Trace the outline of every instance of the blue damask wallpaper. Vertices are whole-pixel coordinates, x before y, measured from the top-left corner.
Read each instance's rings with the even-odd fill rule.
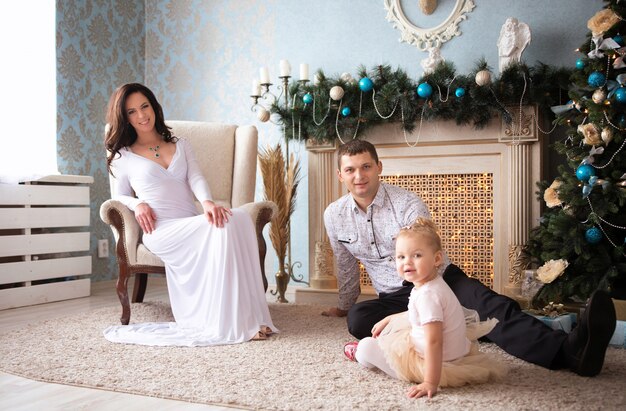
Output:
[[[145,10],[143,1],[95,1],[87,0],[65,1],[57,0],[57,143],[59,171],[63,174],[92,175],[95,181],[91,187],[91,244],[93,259],[92,277],[94,281],[116,278],[115,260],[112,255],[107,259],[97,259],[97,239],[108,238],[112,249],[114,242],[110,228],[102,222],[99,216],[99,207],[110,195],[103,142],[106,106],[111,93],[120,84],[132,81],[144,82],[145,62]]]
[[[417,79],[421,74],[420,62],[428,54],[399,41],[401,33],[387,20],[383,0],[236,0],[57,0],[58,122],[58,160],[61,173],[93,175],[96,181],[92,187],[92,250],[99,238],[112,238],[109,228],[102,225],[98,214],[99,206],[109,195],[102,140],[107,99],[116,86],[129,81],[143,82],[156,93],[168,119],[225,122],[235,124],[255,124],[259,129],[261,147],[282,140],[280,131],[275,125],[257,122],[249,97],[252,79],[259,76],[259,67],[268,66],[273,82],[277,82],[279,60],[289,59],[295,77],[301,62],[309,63],[311,76],[320,68],[330,75],[349,72],[354,75],[361,64],[371,67],[384,62],[402,68]],[[497,71],[497,41],[501,27],[507,17],[514,17],[530,25],[533,40],[522,58],[529,64],[540,62],[560,66],[573,66],[577,56],[574,52],[587,33],[586,21],[604,5],[600,0],[474,0],[476,7],[458,27],[463,34],[442,45],[441,52],[445,59],[453,62],[460,72],[469,72],[481,56]],[[300,154],[304,173],[293,223],[294,260],[308,267],[307,199],[306,152],[301,145],[293,144],[290,150]],[[114,260],[94,259],[94,280],[115,279]],[[401,0],[411,20],[421,22],[416,1]],[[446,16],[454,5],[455,0],[440,0],[435,19]],[[267,271],[270,281],[275,268],[270,246]],[[422,24],[428,28],[437,23],[427,19]]]

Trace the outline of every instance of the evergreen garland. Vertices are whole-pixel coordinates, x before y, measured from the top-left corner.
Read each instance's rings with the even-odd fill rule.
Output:
[[[459,125],[470,125],[476,128],[482,128],[495,116],[502,116],[509,123],[512,117],[504,106],[536,104],[545,109],[565,102],[571,69],[556,68],[540,63],[534,67],[529,67],[524,64],[513,64],[503,71],[499,78],[493,78],[490,84],[480,86],[476,84],[475,77],[478,71],[491,70],[484,59],[476,63],[475,69],[469,75],[459,75],[451,62],[441,62],[433,72],[425,75],[417,81],[412,80],[405,71],[399,68],[394,70],[388,65],[380,65],[368,70],[363,66],[357,68],[357,79],[344,76],[328,77],[322,70],[318,71],[316,84],[295,82],[289,86],[290,100],[289,108],[280,100],[275,100],[269,110],[276,122],[285,126],[288,139],[336,140],[339,132],[343,140],[362,137],[373,126],[391,122],[400,122],[407,132],[412,132],[420,121],[453,120]],[[419,97],[416,91],[418,85],[425,82],[433,88],[433,94],[427,99]],[[364,92],[360,90],[358,80],[366,76],[374,82],[374,91]],[[329,94],[332,86],[341,86],[345,92],[341,101],[331,100]],[[309,92],[314,97],[315,104],[305,104],[302,97]],[[454,95],[457,88],[464,88],[465,95],[459,98]],[[349,106],[351,114],[344,117],[339,110]],[[375,92],[376,109],[373,102]]]

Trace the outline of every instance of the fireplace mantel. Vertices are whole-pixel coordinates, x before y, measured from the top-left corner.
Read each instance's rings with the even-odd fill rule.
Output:
[[[476,129],[470,126],[458,126],[452,121],[424,122],[420,131],[418,125],[412,133],[403,133],[400,124],[394,123],[376,127],[361,137],[376,145],[379,157],[383,164],[383,176],[405,175],[490,173],[493,177],[493,290],[514,296],[525,263],[521,250],[528,238],[529,231],[539,217],[540,205],[535,196],[535,183],[543,177],[542,158],[546,139],[537,125],[548,128],[539,116],[537,106],[525,106],[519,119],[520,107],[510,108],[509,112],[518,114],[510,125],[499,119],[494,119],[481,129]],[[345,190],[336,177],[337,161],[336,154],[337,143],[333,141],[325,144],[308,143],[309,209],[309,267],[311,290],[335,290],[336,286],[334,264],[323,222],[323,213],[328,204],[345,194]],[[342,136],[346,142],[352,136]]]

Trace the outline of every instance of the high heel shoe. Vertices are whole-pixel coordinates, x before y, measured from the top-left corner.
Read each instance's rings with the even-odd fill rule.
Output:
[[[266,326],[261,326],[259,331],[267,336],[271,336],[270,335],[274,334],[274,332],[270,327]]]

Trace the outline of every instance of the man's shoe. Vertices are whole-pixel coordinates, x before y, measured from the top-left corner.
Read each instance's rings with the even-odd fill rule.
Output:
[[[570,369],[581,376],[596,376],[602,369],[607,346],[614,332],[616,324],[616,316],[613,302],[607,293],[601,290],[597,290],[591,296],[585,310],[580,317],[578,326],[568,335],[566,351],[569,357]]]

